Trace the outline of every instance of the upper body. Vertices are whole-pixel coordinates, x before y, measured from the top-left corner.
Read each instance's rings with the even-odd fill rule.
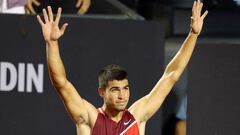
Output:
[[[98,111],[98,116],[94,126],[92,130],[92,135],[140,135],[137,121],[135,119],[133,116],[127,109],[123,111],[122,117],[120,121],[116,122],[109,118],[102,108],[99,108]]]
[[[76,126],[78,135],[91,135],[99,120],[99,110],[90,103],[81,97],[79,93],[67,78],[61,57],[60,58],[58,39],[63,35],[68,24],[66,22],[60,29],[58,26],[61,15],[61,8],[59,8],[55,21],[54,19],[51,7],[48,7],[48,15],[45,9],[43,10],[44,22],[41,20],[40,16],[37,16],[39,22],[42,28],[44,38],[47,44],[47,59],[49,72],[52,82],[60,96],[69,114]],[[138,100],[127,109],[136,122],[140,135],[144,135],[146,122],[152,117],[160,107],[174,85],[184,70],[191,56],[196,43],[197,38],[201,31],[204,19],[208,12],[205,12],[201,17],[201,10],[203,5],[199,0],[193,4],[191,23],[191,29],[189,34],[179,51],[167,66],[162,76],[154,87],[149,93]],[[121,123],[124,118],[126,108],[130,94],[130,89],[126,71],[119,66],[115,65],[109,65],[100,71],[98,78],[99,80],[99,86],[98,91],[104,102],[102,107],[101,107],[107,119],[106,120],[110,120],[116,123]],[[137,133],[133,135],[138,135]]]

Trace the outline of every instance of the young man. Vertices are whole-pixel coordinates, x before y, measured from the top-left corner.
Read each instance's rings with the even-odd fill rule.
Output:
[[[175,83],[177,81],[184,70],[191,56],[196,43],[197,38],[201,31],[203,25],[203,21],[207,14],[207,10],[201,17],[201,12],[203,4],[199,0],[194,2],[192,10],[191,25],[191,29],[189,35],[176,55],[171,61],[166,68],[163,75],[149,94],[136,101],[129,109],[125,109],[128,102],[130,93],[128,84],[127,73],[120,66],[112,65],[107,66],[102,70],[100,71],[99,78],[99,94],[103,99],[104,103],[102,107],[98,109],[81,97],[73,85],[68,80],[66,76],[64,66],[61,59],[59,51],[58,39],[63,35],[68,24],[66,23],[59,29],[58,25],[61,15],[61,7],[58,11],[55,21],[54,19],[51,7],[48,7],[48,14],[44,8],[43,10],[43,14],[45,22],[44,23],[38,15],[37,18],[42,28],[43,35],[46,42],[47,52],[47,60],[49,68],[49,72],[52,82],[62,99],[65,106],[76,126],[78,135],[144,135],[145,125],[148,120],[160,107]]]

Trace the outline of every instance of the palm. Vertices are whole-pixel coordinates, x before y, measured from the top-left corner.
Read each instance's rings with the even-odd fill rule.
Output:
[[[37,16],[39,22],[42,28],[42,30],[45,41],[49,42],[51,41],[55,41],[59,39],[64,33],[65,29],[67,25],[66,23],[63,25],[61,29],[59,29],[59,26],[58,26],[61,15],[61,8],[58,9],[58,12],[55,20],[54,20],[52,11],[51,7],[48,7],[48,14],[47,14],[45,9],[43,9],[43,14],[45,22],[44,24],[40,17],[41,16]]]
[[[192,28],[193,32],[197,34],[201,32],[203,24],[203,20],[200,18],[196,18],[198,19],[194,19],[192,23]]]
[[[195,34],[200,34],[201,30],[202,30],[203,22],[204,19],[208,13],[208,11],[204,11],[206,12],[201,16],[201,13],[203,5],[200,1],[201,0],[196,1],[198,2],[195,1],[192,9],[191,26],[192,32]]]
[[[58,25],[53,22],[49,22],[48,24],[44,24],[46,25],[42,27],[43,35],[45,40],[47,41],[54,40],[54,41],[58,39],[62,36],[62,34],[58,26]]]

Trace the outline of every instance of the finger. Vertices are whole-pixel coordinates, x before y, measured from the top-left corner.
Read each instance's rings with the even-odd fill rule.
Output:
[[[86,12],[84,9],[81,8],[79,9],[77,14],[82,15]]]
[[[191,25],[194,20],[194,18],[192,16],[190,20],[191,20],[191,24],[190,22]]]
[[[59,7],[57,13],[55,21],[58,25],[61,17],[61,15],[62,9],[63,8]]]
[[[82,15],[83,14],[85,14],[88,10],[90,6],[91,2],[90,4],[90,0],[84,0],[82,4],[81,8],[80,8],[78,13]]]
[[[33,4],[36,6],[40,6],[40,2],[36,0],[32,0]]]
[[[201,1],[202,0],[197,0],[197,2],[200,6]]]
[[[203,8],[203,3],[200,3],[199,10],[199,16],[201,16],[202,6]]]
[[[195,16],[196,14],[196,3],[197,5],[196,1],[194,1],[192,9],[192,15]]]
[[[198,16],[200,17],[202,13],[203,12],[201,12],[203,7],[203,3],[201,2],[199,3],[198,12]]]
[[[201,14],[199,10],[200,9],[201,1],[199,0],[197,0],[196,9],[196,15],[199,16]]]
[[[53,21],[53,14],[52,10],[50,6],[47,7],[50,21]]]
[[[204,20],[208,13],[208,11],[205,11],[203,15],[200,17]]]
[[[29,10],[28,9],[27,5],[25,5],[24,8],[26,14],[30,14]]]
[[[196,19],[193,17],[191,17],[191,21],[194,21]]]
[[[30,13],[30,12],[26,6],[25,8],[25,13],[29,15]]]
[[[192,28],[192,25],[196,19],[193,17],[191,17],[190,21],[191,19],[191,24],[190,22]]]
[[[82,2],[82,0],[77,0],[76,7],[79,8]]]
[[[37,19],[40,25],[43,26],[44,24],[40,16],[38,15],[37,14]]]
[[[47,10],[43,9],[43,13],[45,21],[45,22],[49,22],[48,16],[46,11]]]
[[[31,4],[28,4],[27,7],[30,12],[30,14],[36,14],[34,9]]]
[[[63,35],[65,31],[67,26],[68,26],[68,23],[65,23],[61,28],[61,32]]]

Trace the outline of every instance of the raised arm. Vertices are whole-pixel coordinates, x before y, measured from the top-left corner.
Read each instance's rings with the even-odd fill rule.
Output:
[[[59,94],[63,102],[71,117],[76,124],[80,123],[84,123],[90,125],[91,127],[95,119],[97,113],[95,108],[90,104],[88,102],[81,98],[77,91],[71,83],[67,79],[63,63],[60,56],[59,49],[58,39],[63,35],[68,24],[66,22],[59,30],[59,27],[58,27],[61,15],[61,8],[58,9],[58,12],[54,21],[54,19],[51,7],[48,7],[48,15],[46,10],[44,8],[43,10],[44,22],[43,22],[38,14],[37,18],[42,28],[43,35],[46,42],[47,60],[49,72],[50,77],[54,86]]]
[[[146,121],[159,109],[167,95],[168,95],[170,91],[184,70],[191,56],[195,46],[197,38],[200,33],[202,29],[204,19],[208,13],[207,10],[201,17],[201,11],[203,6],[202,2],[200,0],[196,1],[195,1],[192,8],[191,27],[190,33],[182,45],[180,49],[174,57],[167,66],[162,77],[161,78],[149,94],[145,96],[139,100],[130,107],[130,110],[138,120],[143,122]]]

